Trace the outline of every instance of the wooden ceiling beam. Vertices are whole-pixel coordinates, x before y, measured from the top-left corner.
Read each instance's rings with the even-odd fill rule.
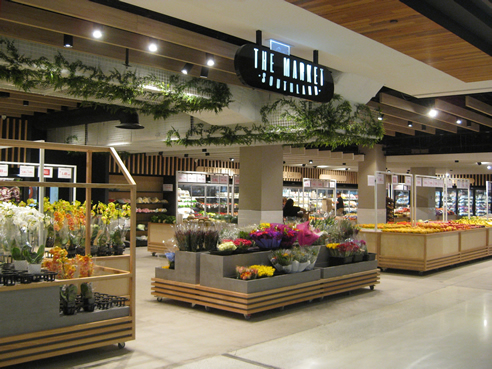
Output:
[[[449,113],[458,117],[484,125],[488,127],[492,127],[492,119],[486,117],[482,115],[466,109],[457,106],[449,103],[441,99],[435,99],[435,109]],[[466,128],[464,124],[462,128]]]
[[[389,128],[386,128],[385,126],[385,135],[394,137],[395,135],[396,137],[396,131]]]
[[[0,91],[9,93],[10,97],[5,99],[11,101],[15,104],[22,104],[23,101],[29,101],[29,105],[38,106],[45,106],[48,108],[56,109],[60,110],[63,106],[70,108],[75,108],[78,106],[79,102],[75,100],[68,100],[61,98],[38,94],[29,92],[29,93],[22,92],[4,89],[0,89]]]
[[[238,46],[185,29],[174,26],[148,18],[96,3],[86,0],[77,0],[76,6],[71,2],[64,0],[17,0],[15,2],[33,7],[38,8],[103,25],[138,33],[146,36],[184,46],[205,52],[212,52],[217,56],[233,59]],[[2,0],[2,10],[6,1]]]
[[[408,124],[409,121],[394,117],[389,116],[385,116],[384,121],[384,122],[388,123],[402,127],[412,129],[416,131],[419,131],[430,134],[435,134],[436,130],[432,127],[429,127],[420,123],[414,122],[412,122],[412,127],[409,127]]]
[[[470,108],[480,112],[487,115],[492,116],[492,106],[482,102],[476,99],[466,95],[465,100],[465,105]]]
[[[386,129],[387,129],[391,131],[397,132],[413,136],[415,135],[415,130],[408,128],[403,127],[389,123],[384,123],[383,125],[386,131]]]
[[[388,106],[372,101],[366,104],[372,108],[376,110],[380,110],[385,116],[391,116],[402,119],[406,121],[410,121],[419,123],[424,125],[427,127],[431,127],[452,133],[457,133],[457,129],[456,125],[452,126],[448,124],[437,121],[431,118],[414,113]]]
[[[403,110],[423,116],[428,117],[427,114],[430,108],[415,103],[398,98],[394,96],[383,93],[382,92],[379,96],[381,104],[394,107],[395,108]],[[431,119],[445,123],[449,124],[451,126],[456,126],[456,118],[446,113],[440,112],[436,117]],[[479,128],[478,124],[474,123],[470,125],[464,125],[462,128],[478,132]]]
[[[9,37],[21,39],[52,46],[62,49],[60,35],[47,30],[33,28],[22,24],[11,23],[5,20],[0,20],[0,34]],[[113,59],[120,60],[123,66],[125,59],[125,49],[117,46],[102,43],[87,39],[75,38],[74,41],[76,51],[96,55]],[[184,63],[176,60],[147,53],[131,50],[129,56],[130,68],[135,64],[143,65],[155,68],[157,66],[162,69],[176,73],[180,73]],[[230,84],[243,86],[236,75],[224,72],[210,67],[209,72],[209,79],[219,82]],[[200,68],[195,66],[189,74],[190,76],[199,77],[200,73]]]
[[[100,40],[96,40],[92,37],[92,33],[94,26],[93,22],[78,19],[55,13],[48,12],[40,9],[32,8],[10,2],[2,3],[2,10],[0,13],[0,19],[11,22],[39,29],[51,31],[59,34],[58,46],[62,46],[63,34],[68,34],[83,39],[90,40],[92,44],[100,43],[129,49],[152,55],[158,55],[167,58],[176,60],[182,63],[191,63],[195,65],[206,66],[206,52],[175,44],[162,40],[156,40],[159,45],[159,49],[153,53],[148,50],[148,46],[150,37],[123,30],[108,27],[104,28],[104,37]],[[216,63],[212,69],[218,70],[235,75],[233,60],[217,56],[214,59]],[[74,49],[78,49],[78,40],[74,40]],[[119,52],[119,56],[125,53]]]

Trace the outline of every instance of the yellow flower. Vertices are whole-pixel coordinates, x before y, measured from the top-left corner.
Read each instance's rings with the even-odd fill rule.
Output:
[[[329,243],[325,245],[327,246],[326,247],[330,249],[334,249],[338,247],[337,246],[340,244],[338,243]]]

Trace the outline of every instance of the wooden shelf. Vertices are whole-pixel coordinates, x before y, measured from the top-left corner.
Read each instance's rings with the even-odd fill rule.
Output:
[[[92,277],[17,285],[6,287],[0,287],[0,304],[3,318],[8,320],[4,322],[0,336],[0,367],[32,361],[118,343],[122,347],[124,342],[135,339],[135,247],[136,243],[135,232],[130,232],[130,251],[128,255],[105,257],[94,257],[95,272]],[[91,220],[91,189],[111,189],[121,193],[129,193],[131,200],[131,218],[136,219],[136,185],[115,150],[110,148],[0,139],[0,146],[39,150],[73,151],[86,153],[87,157],[86,179],[88,183],[65,183],[32,181],[16,182],[18,186],[26,187],[30,186],[43,188],[56,187],[75,187],[85,190],[86,212],[87,222]],[[59,287],[64,284],[79,285],[83,282],[91,282],[97,291],[128,298],[127,306],[112,309],[59,317]],[[92,163],[92,155],[96,151],[110,154],[123,173],[119,182],[101,183],[91,183]],[[90,227],[86,228],[86,253],[90,254]],[[17,316],[13,319],[5,316],[10,311]],[[33,306],[36,306],[36,313],[31,315]],[[24,317],[23,324],[19,324],[20,317]],[[5,181],[0,181],[0,186],[4,185]]]

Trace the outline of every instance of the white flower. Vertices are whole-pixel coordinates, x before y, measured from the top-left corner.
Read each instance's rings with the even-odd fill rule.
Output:
[[[217,248],[220,251],[233,251],[237,248],[232,241],[228,241],[230,242],[225,242],[218,245]]]

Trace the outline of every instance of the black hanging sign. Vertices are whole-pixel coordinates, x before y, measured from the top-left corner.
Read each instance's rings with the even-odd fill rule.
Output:
[[[331,73],[327,67],[311,62],[307,60],[273,51],[266,47],[255,44],[247,44],[240,47],[236,52],[234,61],[236,73],[243,84],[256,88],[284,94],[318,102],[328,102],[332,99],[334,92],[334,85]]]

